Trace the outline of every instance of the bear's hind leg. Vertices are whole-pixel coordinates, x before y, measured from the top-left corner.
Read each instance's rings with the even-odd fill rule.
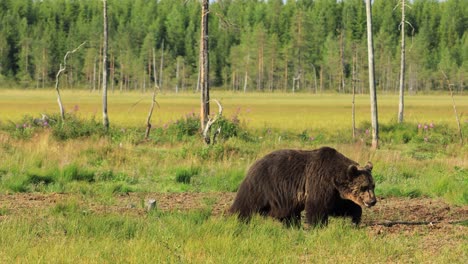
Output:
[[[295,212],[288,216],[281,219],[282,222],[285,226],[290,227],[294,227],[299,228],[301,225],[301,211],[303,210],[298,211],[296,210]]]

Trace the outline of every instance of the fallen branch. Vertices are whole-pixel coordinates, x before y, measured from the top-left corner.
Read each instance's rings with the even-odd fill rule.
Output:
[[[427,225],[431,226],[435,224],[445,223],[450,224],[456,224],[467,223],[468,219],[464,219],[466,220],[462,220],[446,221],[447,222],[441,221],[392,221],[376,222],[367,224],[367,226],[380,226],[391,227],[395,225]]]

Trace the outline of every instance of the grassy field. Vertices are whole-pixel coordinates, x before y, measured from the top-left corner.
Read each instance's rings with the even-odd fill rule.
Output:
[[[292,94],[234,93],[230,92],[212,91],[211,97],[220,100],[224,108],[224,114],[229,117],[236,114],[251,128],[259,128],[272,127],[295,131],[301,131],[307,129],[324,129],[331,130],[351,128],[351,95],[331,94],[317,95],[304,93]],[[0,120],[18,120],[26,114],[35,115],[42,113],[58,112],[55,90],[34,90],[30,91],[12,90],[0,90]],[[420,95],[405,97],[405,121],[413,123],[447,123],[451,126],[456,126],[451,99],[448,95]],[[117,92],[109,94],[109,116],[112,124],[120,126],[141,126],[145,123],[151,99],[151,94],[133,93],[121,94]],[[160,126],[180,118],[184,114],[195,112],[199,113],[199,95],[194,93],[172,94],[159,94],[157,98],[160,108],[155,110],[154,123]],[[72,91],[64,90],[62,94],[62,100],[67,112],[76,112],[85,119],[94,117],[101,121],[101,93],[91,93],[87,91]],[[379,122],[388,123],[396,120],[398,108],[398,95],[379,95],[378,102]],[[356,125],[370,120],[369,95],[356,95]],[[468,101],[466,96],[456,97],[458,111],[467,122]],[[214,103],[212,112],[218,112]]]
[[[468,147],[459,144],[450,96],[444,95],[406,96],[406,125],[396,125],[397,95],[379,95],[379,119],[381,123],[381,148],[375,151],[369,149],[369,99],[367,95],[359,95],[355,103],[359,133],[356,139],[351,138],[351,97],[346,95],[278,94],[247,94],[213,91],[210,97],[219,99],[224,107],[224,115],[236,125],[225,133],[231,132],[233,137],[223,138],[214,146],[205,146],[198,133],[190,133],[197,118],[187,113],[198,113],[199,98],[197,94],[158,94],[159,108],[155,110],[153,121],[154,128],[149,140],[143,140],[144,125],[149,107],[150,94],[137,93],[109,94],[109,113],[112,129],[106,133],[98,129],[101,118],[100,94],[81,91],[63,91],[63,101],[69,114],[66,124],[33,125],[33,119],[43,113],[51,115],[59,110],[53,90],[40,91],[0,90],[0,263],[221,263],[356,263],[370,260],[374,263],[463,263],[468,257]],[[316,148],[328,144],[362,164],[370,159],[374,164],[374,175],[379,202],[373,211],[364,211],[365,223],[358,228],[341,219],[333,219],[328,227],[319,229],[302,228],[290,229],[271,219],[256,218],[248,225],[222,215],[252,162],[272,150],[282,148]],[[372,221],[407,220],[416,221],[439,221],[441,224],[391,228],[371,226]],[[456,96],[466,142],[468,101],[466,96]],[[146,200],[153,195],[168,197],[159,199],[159,209],[148,213],[144,209]],[[452,219],[462,224],[449,224]]]

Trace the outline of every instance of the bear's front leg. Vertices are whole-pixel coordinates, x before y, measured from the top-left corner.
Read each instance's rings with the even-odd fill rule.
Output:
[[[360,223],[362,215],[362,209],[360,206],[349,200],[340,199],[336,201],[334,208],[331,213],[333,216],[350,217],[351,217],[353,223],[357,225]]]

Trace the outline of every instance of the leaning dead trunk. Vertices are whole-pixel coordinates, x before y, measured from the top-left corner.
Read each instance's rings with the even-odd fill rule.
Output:
[[[156,99],[156,94],[159,89],[156,73],[156,67],[155,62],[156,64],[155,55],[155,51],[153,47],[153,54],[152,52],[153,60],[153,67],[154,81],[154,85],[152,97],[152,101],[148,115],[146,123],[146,126],[145,139],[148,139],[150,134],[151,128],[152,128],[151,119],[155,104],[157,104]]]
[[[60,76],[66,69],[66,64],[67,58],[69,55],[74,53],[86,43],[86,41],[81,44],[75,49],[66,53],[64,57],[63,64],[60,64],[59,70],[56,75],[56,81],[55,88],[57,95],[57,99],[59,106],[60,110],[60,114],[63,122],[65,118],[64,113],[64,109],[61,98],[59,87],[59,82]]]

